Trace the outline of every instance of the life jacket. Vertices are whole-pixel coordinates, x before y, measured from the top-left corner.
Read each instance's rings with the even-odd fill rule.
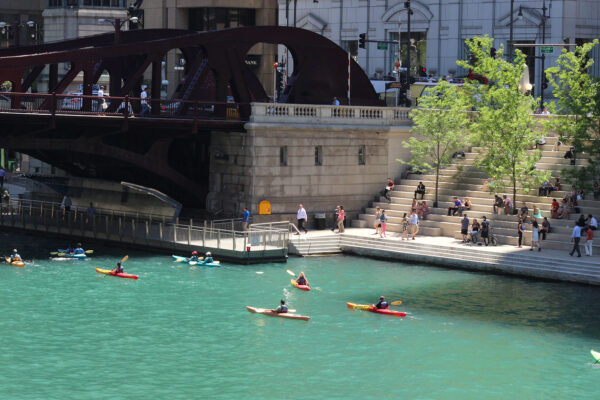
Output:
[[[303,277],[302,277],[298,279],[297,282],[298,285],[306,285],[306,279]]]

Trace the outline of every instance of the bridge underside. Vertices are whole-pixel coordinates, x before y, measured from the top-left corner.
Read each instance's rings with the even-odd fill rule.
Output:
[[[184,204],[197,208],[204,208],[208,187],[210,135],[213,131],[222,131],[225,135],[227,130],[236,131],[244,130],[240,121],[233,121],[228,126],[221,121],[218,125],[211,126],[205,122],[194,134],[188,121],[171,121],[168,127],[151,119],[143,118],[128,119],[127,130],[123,130],[123,119],[118,117],[99,118],[88,116],[56,116],[53,123],[50,116],[37,116],[15,113],[2,115],[0,127],[1,146],[32,156],[77,176],[130,182],[160,190]]]

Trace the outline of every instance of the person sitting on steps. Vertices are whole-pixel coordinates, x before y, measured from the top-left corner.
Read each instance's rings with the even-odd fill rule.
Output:
[[[385,198],[389,201],[391,201],[391,196],[390,198],[389,192],[393,191],[395,186],[393,181],[391,178],[387,178],[387,182],[384,194]]]
[[[421,195],[421,200],[423,200],[426,190],[425,185],[421,182],[420,181],[414,193],[414,199],[418,198],[417,197],[417,193]]]
[[[453,206],[449,207],[448,210],[448,216],[453,216],[457,214],[455,213],[459,213],[459,215],[462,215],[462,212],[463,208],[461,200],[456,196],[454,196],[453,199]]]

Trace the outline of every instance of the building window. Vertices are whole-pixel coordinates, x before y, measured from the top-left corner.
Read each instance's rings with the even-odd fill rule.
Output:
[[[287,146],[281,146],[280,149],[280,166],[287,166],[288,158],[288,150]]]
[[[314,154],[315,156],[315,165],[317,166],[321,166],[322,164],[322,146],[315,146]]]
[[[256,22],[255,9],[239,8],[189,8],[189,29],[197,31],[208,31],[239,27],[252,26],[256,26]]]
[[[365,165],[366,161],[366,149],[365,145],[360,145],[358,151],[358,165]]]

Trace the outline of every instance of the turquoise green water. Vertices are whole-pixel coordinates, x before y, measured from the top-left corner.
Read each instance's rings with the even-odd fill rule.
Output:
[[[30,239],[36,243],[20,253],[34,262],[21,269],[0,265],[0,399],[372,399],[394,398],[417,399],[565,399],[599,398],[600,368],[593,368],[589,349],[600,350],[600,288],[545,282],[342,256],[318,258],[291,258],[288,263],[247,266],[228,265],[210,270],[172,263],[169,257],[130,252],[125,271],[141,276],[137,281],[95,274],[94,267],[110,267],[127,252],[113,248],[96,248],[96,256],[86,261],[53,261],[43,254],[63,244],[59,241],[1,235],[7,250]],[[410,313],[405,319],[346,309],[345,302],[372,303],[381,295],[405,303],[395,308]],[[247,313],[244,306],[275,307],[282,297],[299,313],[313,317],[309,323]],[[290,287],[286,270],[305,271],[315,290],[306,293]]]

